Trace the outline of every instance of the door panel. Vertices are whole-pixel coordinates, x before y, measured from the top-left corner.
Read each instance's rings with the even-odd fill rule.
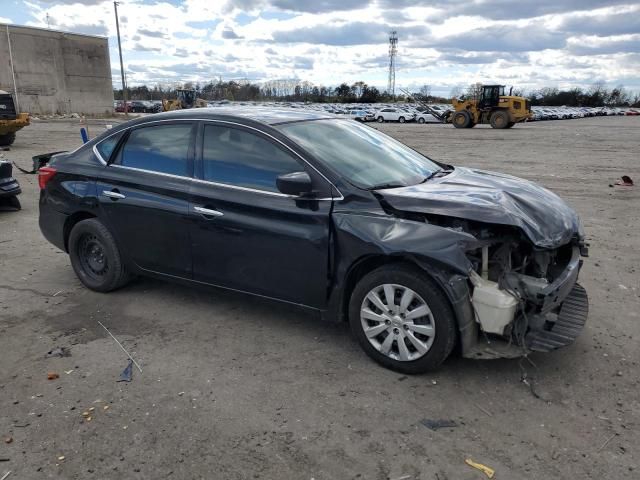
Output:
[[[329,185],[303,161],[268,135],[250,128],[214,122],[204,122],[199,133],[196,165],[197,179],[193,181],[191,213],[191,233],[194,279],[204,282],[319,308],[325,307],[327,285],[329,240],[329,222],[332,200],[302,200],[279,193],[276,187],[276,178],[280,174],[306,170],[312,178],[314,187],[319,193],[319,198],[328,196],[322,192],[330,191]]]
[[[290,197],[269,195],[224,187],[196,181],[192,189],[193,197],[191,229],[194,279],[208,283],[319,308],[323,308],[326,301],[329,229],[329,220],[331,201],[296,200]],[[219,212],[216,216],[204,215],[196,211],[194,207],[202,207]]]
[[[136,265],[143,269],[186,278],[191,278],[191,260],[188,228],[189,210],[189,190],[192,179],[171,177],[112,165],[104,167],[104,173],[97,183],[97,191],[101,209],[106,215],[111,230],[115,235],[121,248]]]
[[[193,178],[193,156],[197,123],[190,121],[148,123],[131,129],[120,143],[118,151],[111,155],[113,162],[105,167],[97,183],[97,190],[100,206],[124,254],[141,269],[187,278],[191,278],[191,249],[188,224],[189,218],[189,191]],[[100,144],[96,147],[100,152]]]

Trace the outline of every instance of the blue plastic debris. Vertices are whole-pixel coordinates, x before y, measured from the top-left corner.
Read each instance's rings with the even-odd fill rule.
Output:
[[[124,369],[120,375],[118,382],[131,382],[132,378],[132,374],[133,360],[129,359],[127,367]]]

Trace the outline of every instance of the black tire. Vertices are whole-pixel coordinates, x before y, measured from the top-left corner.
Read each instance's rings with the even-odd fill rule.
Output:
[[[464,110],[453,113],[452,122],[455,128],[468,128],[472,121],[471,116],[468,111]]]
[[[406,374],[417,374],[426,372],[437,368],[451,353],[457,340],[457,333],[456,324],[451,306],[443,291],[424,273],[418,269],[408,265],[401,264],[381,267],[364,276],[356,285],[351,296],[349,306],[349,320],[352,333],[368,356],[387,368]],[[365,333],[360,314],[363,303],[369,292],[383,284],[394,284],[409,288],[419,295],[427,304],[433,316],[433,323],[435,327],[435,333],[432,344],[425,354],[415,360],[404,361],[393,359],[377,350],[370,342]]]
[[[377,118],[377,122],[379,123],[383,123],[384,122],[384,118],[382,116],[378,116]]]
[[[15,140],[16,136],[16,132],[12,132],[2,135],[0,135],[0,146],[9,146],[13,144]]]
[[[506,128],[512,128],[515,124],[515,122],[510,122],[508,123]]]
[[[119,250],[113,237],[107,228],[98,219],[88,219],[78,222],[71,231],[68,242],[68,248],[72,266],[80,281],[89,289],[100,292],[108,292],[122,287],[129,281],[130,277],[122,261]]]
[[[21,204],[17,196],[12,196],[10,197],[0,197],[0,211],[17,211],[21,209]]]
[[[492,128],[497,129],[503,129],[507,127],[510,122],[509,115],[506,111],[500,110],[496,110],[498,111],[493,112],[490,118],[490,123]]]
[[[398,120],[399,122],[400,123],[405,123],[406,120],[405,119],[402,115],[401,118],[400,116]]]
[[[425,123],[425,119],[423,117],[419,117],[421,118],[418,118],[418,122],[419,124],[423,124]]]

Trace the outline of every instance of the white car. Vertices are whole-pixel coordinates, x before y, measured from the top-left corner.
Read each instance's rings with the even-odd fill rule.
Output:
[[[421,124],[428,123],[443,123],[431,114],[426,112],[419,112],[416,116],[416,121]]]
[[[374,113],[376,121],[380,123],[390,121],[397,121],[401,123],[404,123],[408,121],[412,121],[416,116],[397,108],[384,108]]]

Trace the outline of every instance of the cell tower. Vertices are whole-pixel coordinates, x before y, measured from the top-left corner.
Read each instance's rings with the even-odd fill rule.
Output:
[[[395,97],[395,76],[396,64],[397,48],[398,40],[397,31],[394,30],[390,32],[389,41],[389,64],[388,85],[387,89],[388,93]]]

